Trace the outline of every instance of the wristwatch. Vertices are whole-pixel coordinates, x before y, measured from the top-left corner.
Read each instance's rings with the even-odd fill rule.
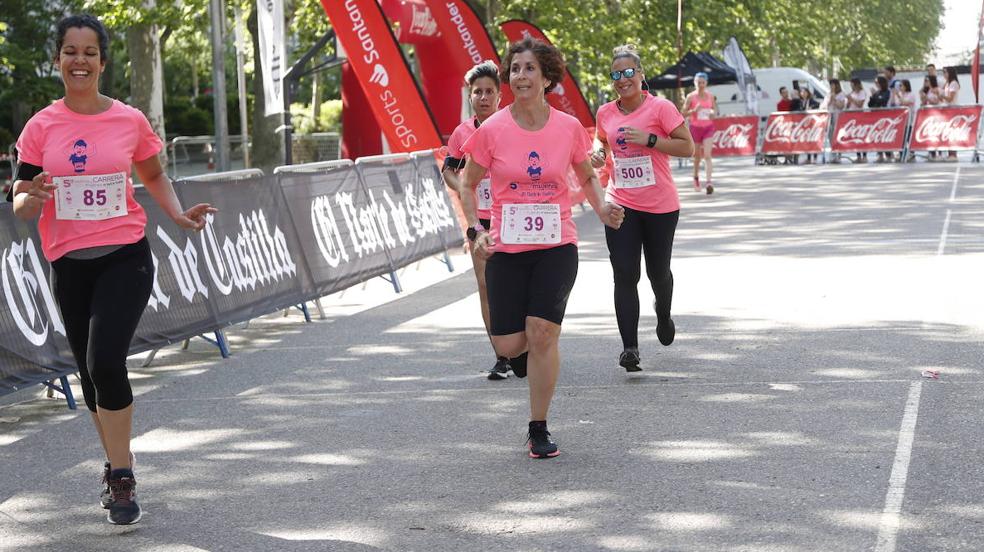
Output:
[[[474,242],[480,232],[485,232],[486,230],[480,222],[474,226],[467,228],[466,233],[467,238],[470,242]]]
[[[655,134],[650,133],[647,143],[647,147],[650,148],[656,147],[655,146],[659,137]]]

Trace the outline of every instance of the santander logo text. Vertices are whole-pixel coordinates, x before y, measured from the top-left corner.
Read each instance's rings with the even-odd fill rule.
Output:
[[[384,60],[373,39],[372,33],[360,9],[358,0],[346,0],[344,6],[363,51],[362,61],[368,66],[372,66],[372,72],[369,81],[380,86],[383,90],[378,96],[385,111],[385,121],[393,130],[404,148],[411,149],[421,141],[409,124],[400,102],[400,96],[388,88],[391,83],[391,77],[385,66]]]
[[[853,144],[894,143],[900,135],[900,131],[903,129],[906,116],[902,115],[894,118],[883,118],[867,123],[861,122],[856,119],[849,120],[843,127],[838,130],[835,140],[843,144]]]
[[[977,116],[973,115],[958,115],[950,117],[942,115],[928,116],[915,131],[915,142],[940,143],[972,142],[975,137],[971,136]]]

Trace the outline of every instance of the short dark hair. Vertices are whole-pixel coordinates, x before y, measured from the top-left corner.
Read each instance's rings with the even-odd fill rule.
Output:
[[[90,28],[97,34],[98,38],[100,54],[100,61],[105,63],[108,59],[109,39],[109,33],[99,19],[94,16],[87,14],[79,14],[65,17],[58,22],[56,29],[56,50],[55,55],[59,56],[67,30],[71,28]]]
[[[473,85],[479,78],[487,77],[493,80],[497,90],[500,86],[500,80],[498,70],[493,60],[486,60],[471,68],[465,75],[465,80],[469,86]]]
[[[782,86],[779,88],[779,92],[781,93],[785,90],[787,90],[787,88],[786,86]]]
[[[907,92],[911,92],[912,90],[911,83],[909,79],[902,79],[901,81],[901,85],[903,89]]]
[[[884,69],[889,72],[893,73],[894,74],[896,73],[896,69],[891,65],[886,65]]]
[[[525,51],[531,51],[537,60],[543,75],[551,84],[545,88],[545,93],[549,92],[559,85],[565,74],[566,64],[562,54],[556,47],[534,38],[528,37],[521,41],[511,44],[506,54],[503,58],[500,68],[500,78],[503,83],[509,83],[510,67],[514,56]]]
[[[936,67],[934,63],[928,63],[926,66],[927,70],[929,68],[933,68],[935,69]]]

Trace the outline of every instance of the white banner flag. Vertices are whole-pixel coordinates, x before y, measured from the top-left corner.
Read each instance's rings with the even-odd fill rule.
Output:
[[[259,42],[260,50],[259,55],[261,64],[265,101],[265,112],[266,116],[282,113],[284,109],[283,82],[282,78],[285,71],[286,55],[285,49],[283,0],[257,0]]]

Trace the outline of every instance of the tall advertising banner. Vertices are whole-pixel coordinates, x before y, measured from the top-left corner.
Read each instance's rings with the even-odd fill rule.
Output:
[[[569,71],[565,71],[565,75],[560,84],[557,85],[551,93],[547,94],[547,100],[552,106],[577,118],[585,128],[592,129],[596,126],[593,114],[578,85]],[[533,37],[548,44],[552,44],[539,29],[530,23],[520,20],[511,20],[501,23],[500,28],[505,34],[511,43],[520,41],[527,37]]]
[[[729,116],[714,118],[713,121],[715,130],[712,139],[712,153],[714,157],[733,156],[755,156],[758,136],[758,116]]]
[[[981,106],[956,106],[918,109],[910,143],[910,150],[957,150],[972,149],[976,147],[978,132],[980,124]]]
[[[362,88],[373,112],[393,152],[405,152],[440,148],[442,141],[436,123],[408,66],[397,41],[389,27],[382,10],[375,0],[322,0],[322,5],[332,23],[337,38],[348,55],[348,61]]]
[[[260,54],[265,101],[265,115],[269,116],[282,113],[284,109],[283,75],[286,69],[284,28],[285,22],[283,8],[283,0],[257,0],[257,21],[259,37]]]
[[[465,0],[427,0],[442,37],[445,50],[444,56],[449,56],[462,76],[473,66],[489,59],[499,64],[500,60],[491,37],[472,7]],[[501,88],[500,106],[504,107],[512,103],[513,97],[508,85]]]
[[[830,116],[827,111],[809,111],[807,112],[777,112],[770,115],[767,121],[761,153],[768,155],[776,154],[821,153],[824,147]]]
[[[902,151],[904,144],[905,132],[909,117],[909,108],[890,108],[865,111],[844,111],[839,113],[831,138],[831,150],[835,152],[865,152]]]

